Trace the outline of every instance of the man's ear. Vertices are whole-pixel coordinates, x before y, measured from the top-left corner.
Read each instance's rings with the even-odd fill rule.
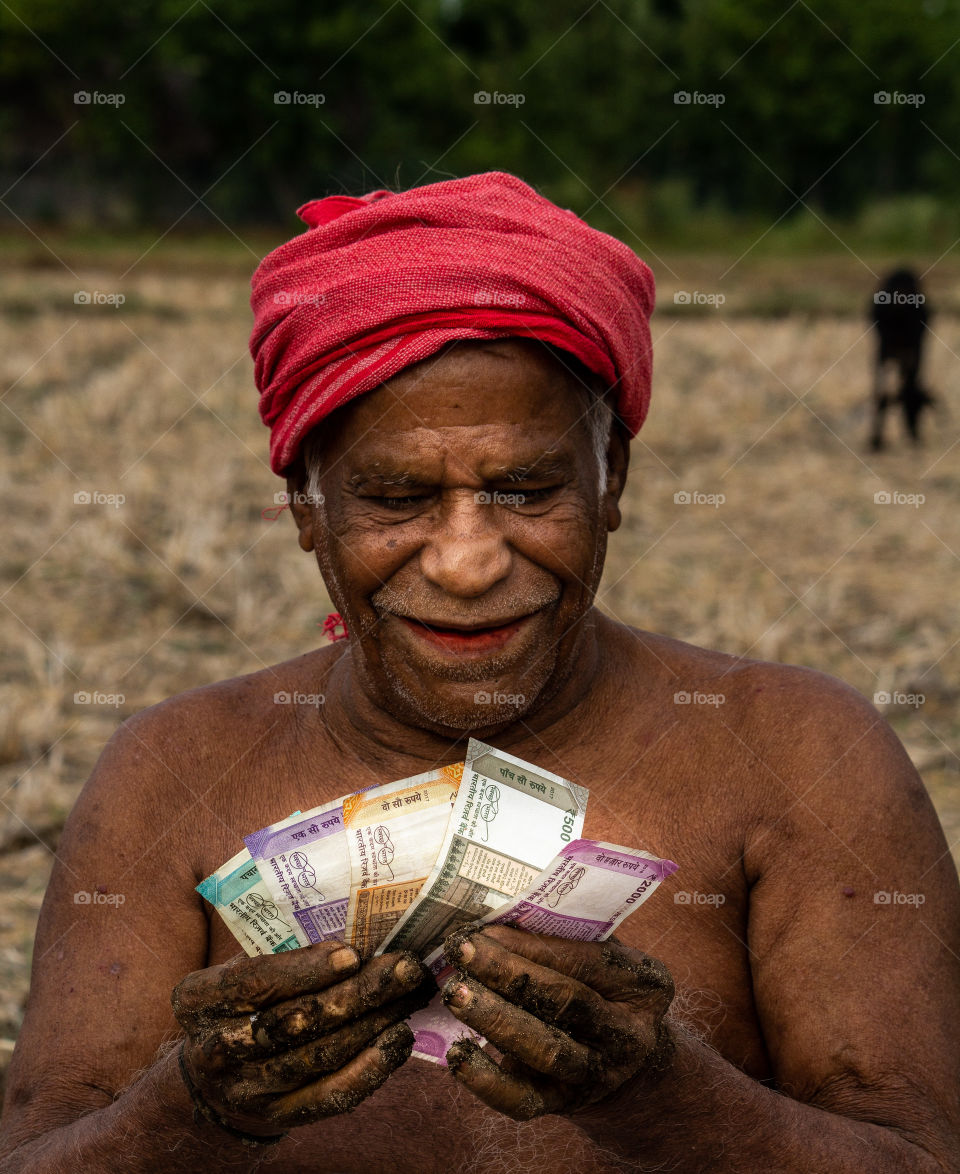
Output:
[[[308,501],[306,491],[306,471],[302,456],[298,456],[293,464],[288,468],[286,480],[291,513],[298,530],[298,541],[302,551],[309,552],[314,549],[313,528],[313,510]]]
[[[622,518],[619,506],[619,500],[625,486],[629,462],[629,436],[619,420],[615,420],[613,424],[607,450],[606,514],[608,531],[612,532],[619,528]]]

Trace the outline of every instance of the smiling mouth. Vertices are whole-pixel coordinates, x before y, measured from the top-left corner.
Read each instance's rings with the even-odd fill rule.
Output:
[[[441,649],[458,653],[487,652],[502,648],[538,613],[534,612],[508,621],[487,625],[442,625],[401,615],[395,615],[414,636]]]

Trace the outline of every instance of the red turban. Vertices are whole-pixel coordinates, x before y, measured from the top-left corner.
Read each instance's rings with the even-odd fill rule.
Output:
[[[617,390],[617,412],[633,436],[647,415],[651,376],[650,316],[655,302],[653,273],[627,246],[551,203],[513,175],[491,172],[394,193],[379,190],[363,197],[334,196],[309,202],[297,211],[310,229],[267,255],[252,277],[253,329],[250,342],[263,421],[271,430],[271,468],[281,474],[299,453],[305,435],[333,410],[456,340],[527,336],[551,343],[570,353]]]

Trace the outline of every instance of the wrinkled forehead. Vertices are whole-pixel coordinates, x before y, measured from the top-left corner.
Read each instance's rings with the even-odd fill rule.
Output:
[[[516,479],[526,468],[547,475],[572,462],[585,446],[590,398],[598,393],[587,384],[590,374],[577,369],[577,363],[532,340],[509,339],[487,344],[456,344],[433,358],[406,369],[374,391],[356,399],[334,413],[310,441],[306,456],[322,455],[324,466],[335,460],[347,477],[375,471],[400,483],[412,459],[436,472],[451,463],[467,466],[486,479]]]

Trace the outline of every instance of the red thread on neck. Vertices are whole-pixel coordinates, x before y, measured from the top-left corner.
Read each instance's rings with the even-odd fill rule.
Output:
[[[331,641],[335,641],[349,638],[349,634],[345,622],[339,613],[333,612],[328,615],[322,624],[323,631]],[[342,632],[337,631],[338,628],[342,628]]]

